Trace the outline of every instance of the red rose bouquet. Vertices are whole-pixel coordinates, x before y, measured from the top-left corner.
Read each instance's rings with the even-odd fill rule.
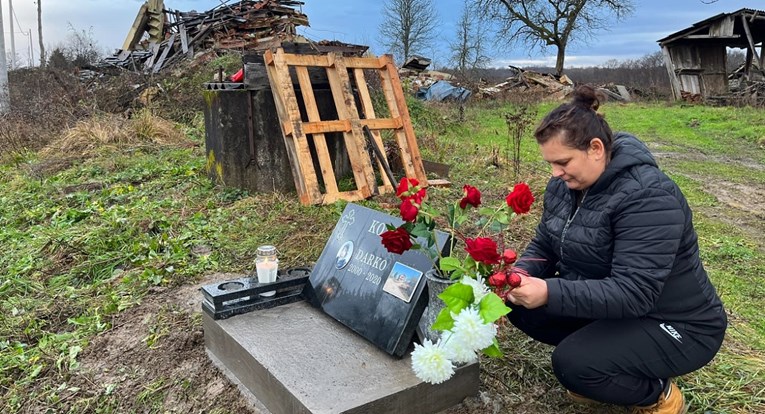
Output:
[[[404,223],[400,226],[388,225],[388,230],[381,234],[382,243],[389,252],[400,254],[411,249],[421,250],[433,260],[442,275],[458,281],[447,288],[438,296],[446,305],[430,328],[443,332],[435,344],[427,338],[422,345],[416,343],[412,358],[412,365],[417,376],[426,382],[439,383],[453,376],[455,364],[475,361],[478,350],[489,356],[502,356],[496,338],[496,322],[510,311],[505,302],[507,292],[520,285],[522,272],[512,266],[517,260],[516,252],[503,246],[504,231],[514,217],[528,212],[535,198],[526,183],[517,183],[500,206],[493,208],[483,207],[480,190],[470,185],[463,186],[463,197],[449,206],[445,216],[428,204],[427,192],[414,178],[404,178],[399,183],[396,194],[402,200],[399,209]],[[436,219],[445,219],[447,230],[451,237],[451,252],[458,241],[464,243],[465,257],[442,256],[436,247]],[[468,237],[460,229],[467,225],[473,211],[477,217],[473,227],[478,230],[476,236]],[[417,240],[426,240],[423,245]]]

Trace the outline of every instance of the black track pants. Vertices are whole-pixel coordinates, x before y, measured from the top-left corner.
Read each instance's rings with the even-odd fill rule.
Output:
[[[706,365],[718,351],[722,343],[724,332],[713,335],[705,335],[687,331],[684,323],[674,321],[670,322],[646,318],[623,320],[588,320],[547,315],[543,307],[532,310],[512,305],[513,310],[508,316],[511,323],[534,339],[557,347],[552,354],[552,364],[555,375],[565,388],[593,400],[620,405],[649,405],[656,402],[662,389],[660,381],[692,372]]]

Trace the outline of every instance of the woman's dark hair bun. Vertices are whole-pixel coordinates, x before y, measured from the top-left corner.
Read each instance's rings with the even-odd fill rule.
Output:
[[[576,105],[592,109],[592,110],[597,111],[601,103],[606,100],[605,94],[600,91],[598,91],[591,86],[587,85],[579,85],[574,91],[572,103]]]

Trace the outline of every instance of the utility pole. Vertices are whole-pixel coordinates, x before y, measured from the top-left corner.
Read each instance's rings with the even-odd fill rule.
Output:
[[[6,59],[4,33],[4,29],[1,8],[0,6],[0,79],[0,115],[7,114],[10,110],[10,105],[8,83],[8,69]]]
[[[40,53],[40,66],[45,68],[46,64],[45,51],[44,47],[43,38],[42,18],[41,1],[43,0],[36,0],[37,4],[38,26],[39,41]]]
[[[16,64],[15,60],[16,58],[15,40],[14,27],[14,12],[13,7],[12,0],[9,0],[9,15],[10,37],[11,55],[9,65],[10,69],[16,69]]]

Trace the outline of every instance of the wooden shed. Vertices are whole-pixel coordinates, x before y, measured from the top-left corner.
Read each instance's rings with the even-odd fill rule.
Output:
[[[746,50],[746,63],[740,72],[736,73],[736,82],[762,82],[765,78],[765,54],[763,48],[765,37],[765,11],[744,8],[731,13],[722,13],[694,24],[690,27],[674,33],[658,41],[663,53],[665,64],[667,68],[675,99],[682,99],[688,96],[699,95],[705,99],[716,96],[725,95],[730,92],[729,75],[726,70],[727,48],[738,48]]]

